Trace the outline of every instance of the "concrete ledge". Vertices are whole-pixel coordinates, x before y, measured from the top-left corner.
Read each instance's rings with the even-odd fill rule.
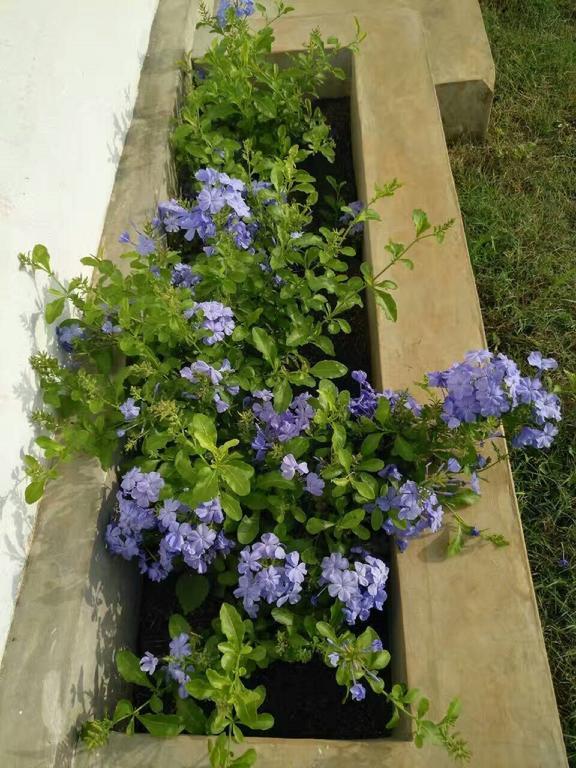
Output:
[[[379,0],[290,0],[294,11],[278,24],[279,28],[291,20],[299,20],[300,38],[291,50],[299,49],[316,22],[322,17],[321,31],[326,36],[324,19],[330,15],[347,15],[350,20],[347,27],[343,27],[340,38],[343,43],[350,39],[354,31],[354,16],[371,16],[381,20],[390,11],[406,8],[420,13],[426,38],[421,42],[428,50],[432,78],[436,87],[446,138],[450,140],[463,135],[481,138],[485,136],[489,121],[495,81],[495,68],[478,0]],[[196,36],[192,57],[200,59],[210,42],[210,35],[203,29]],[[378,79],[382,70],[383,59],[379,51],[372,61],[374,79]],[[274,7],[274,0],[262,0],[272,14]],[[206,4],[214,8],[217,4],[217,0]],[[362,27],[370,35],[371,28]],[[256,18],[254,25],[261,24]]]

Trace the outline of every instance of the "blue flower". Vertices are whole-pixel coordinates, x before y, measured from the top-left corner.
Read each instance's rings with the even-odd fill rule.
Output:
[[[170,642],[169,647],[171,656],[177,659],[183,659],[191,654],[191,648],[189,644],[189,635],[185,633],[181,633]]]
[[[543,358],[541,352],[537,351],[532,351],[529,355],[527,359],[530,365],[536,368],[540,371],[549,370],[553,370],[557,369],[558,365],[557,361],[553,358]]]
[[[293,604],[299,602],[307,570],[306,565],[300,561],[300,555],[296,551],[286,554],[277,536],[268,533],[263,534],[260,541],[243,549],[240,554],[238,587],[234,591],[235,597],[242,599],[244,608],[251,618],[257,617],[261,600],[280,607],[286,603]]]
[[[292,454],[288,454],[282,459],[281,468],[281,473],[284,478],[289,480],[294,478],[295,474],[304,475],[308,473],[308,467],[306,462],[298,462]]]
[[[199,274],[194,273],[189,264],[179,263],[172,268],[171,284],[177,287],[191,288],[201,282],[202,278]]]
[[[211,346],[229,336],[233,333],[235,326],[234,315],[231,309],[216,301],[196,302],[191,309],[185,311],[184,315],[189,319],[199,312],[202,312],[202,317],[201,327],[211,332],[211,335],[203,339],[204,343]]]
[[[462,468],[458,460],[453,457],[452,457],[448,460],[447,465],[447,470],[452,473],[458,473],[460,472]]]
[[[59,345],[65,352],[72,353],[74,350],[74,341],[85,338],[85,333],[78,323],[70,323],[68,324],[61,324],[56,329],[56,337]]]
[[[366,694],[366,690],[364,686],[359,683],[355,683],[350,689],[351,698],[355,701],[361,701],[365,699]]]
[[[164,481],[158,472],[143,473],[135,467],[125,474],[120,486],[125,492],[129,493],[132,497],[141,507],[145,507],[158,500],[160,491],[164,485]]]
[[[137,252],[142,256],[148,256],[156,251],[156,245],[153,239],[146,235],[139,232],[136,247]]]
[[[151,653],[147,651],[140,660],[140,667],[141,671],[145,672],[150,675],[151,675],[155,672],[159,659]]]
[[[352,201],[348,206],[352,211],[352,213],[344,212],[340,218],[340,223],[347,225],[361,213],[364,209],[364,204],[360,201]],[[350,231],[351,235],[357,234],[363,231],[363,222],[359,222],[352,227]]]
[[[325,485],[325,481],[317,474],[311,471],[306,477],[306,489],[311,495],[318,496],[322,496]]]
[[[109,335],[120,333],[122,329],[120,325],[115,325],[112,320],[108,319],[104,321],[101,327],[101,331],[106,334]]]
[[[201,504],[195,509],[195,513],[199,520],[207,524],[213,523],[220,524],[224,522],[224,516],[219,498],[215,498],[210,501],[205,502]]]
[[[131,421],[137,418],[140,413],[140,407],[135,405],[135,402],[133,398],[128,398],[119,408],[126,421]]]
[[[218,8],[216,16],[221,27],[225,26],[227,22],[227,13],[230,8],[234,8],[237,18],[244,18],[253,14],[255,9],[254,0],[220,0],[220,4]]]
[[[256,436],[252,443],[252,447],[256,452],[257,461],[264,459],[268,450],[277,442],[283,443],[302,434],[309,427],[315,411],[308,403],[310,397],[309,393],[303,393],[294,398],[288,409],[280,413],[275,411],[272,401],[273,394],[266,390],[253,392],[253,396],[256,401],[252,406],[252,411],[256,419]]]

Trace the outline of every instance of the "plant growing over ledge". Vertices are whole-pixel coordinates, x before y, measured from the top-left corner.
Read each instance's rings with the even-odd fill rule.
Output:
[[[439,742],[458,760],[470,756],[465,743],[454,730],[460,704],[455,699],[439,722],[427,718],[429,703],[416,689],[386,685],[382,672],[391,658],[370,623],[387,599],[388,568],[382,558],[388,536],[404,551],[412,538],[448,525],[454,530],[448,553],[456,554],[467,542],[482,539],[505,545],[503,538],[468,524],[457,512],[480,494],[480,476],[493,459],[477,446],[502,441],[501,420],[515,446],[545,448],[552,442],[560,414],[558,398],[544,388],[540,376],[523,376],[513,361],[480,349],[447,370],[427,373],[418,402],[409,392],[375,391],[363,370],[351,371],[354,392],[333,383],[349,373],[335,355],[334,338],[352,331],[348,315],[368,291],[391,320],[395,319],[394,283],[382,275],[397,261],[413,267],[406,251],[428,236],[442,242],[450,223],[432,226],[424,212],[415,210],[412,243],[388,242],[389,263],[375,276],[366,264],[357,275],[350,270],[363,225],[380,217],[373,206],[398,190],[394,181],[377,189],[371,201],[339,205],[332,220],[321,212],[316,180],[305,167],[312,155],[334,156],[329,127],[314,100],[324,78],[344,76],[330,61],[338,42],[312,34],[309,46],[282,70],[269,60],[273,37],[270,23],[251,33],[246,20],[254,4],[223,2],[216,19],[203,20],[217,36],[188,94],[172,139],[184,196],[160,204],[155,218],[136,234],[124,233],[126,270],[99,255],[81,260],[94,268],[94,279],[58,283],[43,245],[19,257],[22,265],[55,279],[45,320],[55,323],[69,306],[74,314],[56,327],[64,360],[38,354],[32,360],[47,406],[33,417],[48,433],[37,440],[47,461],[26,456],[28,502],[38,500],[61,463],[82,452],[97,456],[104,467],[122,465],[117,509],[105,535],[114,554],[138,561],[141,572],[156,582],[175,572],[181,613],[171,616],[169,649],[162,659],[149,652],[140,659],[125,649],[116,654],[120,675],[148,692],[143,704],[119,701],[112,717],[86,723],[82,738],[92,748],[103,744],[113,726],[133,733],[136,722],[159,738],[185,732],[211,735],[210,758],[214,768],[251,766],[257,757],[253,749],[235,757],[231,743],[243,741],[243,729],[266,730],[273,726],[273,716],[259,711],[265,700],[264,686],[249,687],[252,674],[278,661],[306,662],[317,656],[333,671],[345,697],[360,702],[369,692],[387,698],[392,708],[391,728],[401,716],[412,719],[416,744]],[[541,374],[555,368],[555,362],[533,352],[528,361]],[[197,622],[195,610],[212,603],[221,607],[205,623]]]

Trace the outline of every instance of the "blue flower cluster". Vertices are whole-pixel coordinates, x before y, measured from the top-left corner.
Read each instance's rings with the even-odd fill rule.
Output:
[[[190,289],[197,285],[202,279],[202,277],[194,272],[189,264],[179,263],[173,266],[171,281],[172,285],[179,287],[188,288]]]
[[[189,694],[185,686],[191,679],[190,675],[195,671],[194,667],[189,658],[192,652],[190,644],[190,636],[186,633],[181,633],[172,639],[169,645],[170,656],[166,659],[168,663],[159,668],[164,671],[166,680],[176,682],[178,686],[178,694],[181,699],[188,698]],[[159,660],[155,655],[150,652],[146,652],[140,660],[140,670],[150,675],[154,674],[159,664]]]
[[[230,8],[234,9],[235,13],[238,18],[244,18],[254,14],[255,6],[254,0],[220,0],[220,2],[216,16],[221,27],[225,26],[227,22],[227,13]]]
[[[277,536],[266,532],[256,544],[246,547],[241,551],[238,566],[239,580],[233,596],[243,599],[244,609],[251,618],[257,618],[261,601],[280,607],[286,603],[295,604],[301,599],[302,586],[307,572],[306,565],[300,561],[300,554],[296,551],[286,553]]]
[[[559,398],[545,389],[539,376],[522,376],[516,364],[503,354],[495,355],[487,350],[478,350],[467,353],[463,362],[456,363],[447,370],[428,373],[428,381],[431,386],[443,388],[446,392],[443,405],[442,418],[452,430],[464,423],[472,423],[483,417],[499,417],[522,406],[529,406],[533,424],[525,426],[511,438],[514,446],[546,448],[551,445],[558,430],[554,423],[561,419]],[[546,370],[553,370],[558,366],[552,358],[545,359],[539,352],[532,352],[528,358],[529,363],[541,373]]]
[[[223,523],[224,517],[219,499],[214,499],[199,505],[193,512],[176,499],[167,499],[158,507],[152,507],[158,500],[164,482],[158,472],[143,473],[137,468],[132,468],[124,477],[117,495],[118,509],[115,521],[109,524],[106,531],[107,545],[112,552],[128,560],[138,557],[140,570],[154,581],[162,581],[173,570],[175,558],[179,558],[191,568],[199,573],[205,573],[208,567],[218,555],[227,556],[233,547],[233,543],[227,539],[219,526]]]
[[[74,352],[74,347],[75,341],[85,338],[85,330],[77,323],[62,323],[56,329],[56,338],[61,349],[68,353]]]
[[[348,206],[352,211],[352,213],[346,212],[340,217],[340,223],[346,225],[347,225],[357,217],[365,208],[364,204],[360,201],[354,201],[348,204]],[[350,235],[358,234],[362,232],[364,226],[363,222],[358,222],[357,224],[353,225],[350,231]]]
[[[187,319],[192,318],[200,312],[202,317],[200,327],[209,331],[211,334],[203,338],[204,344],[211,346],[222,340],[233,333],[235,327],[234,316],[232,309],[216,301],[206,301],[204,302],[195,302],[192,308],[185,311],[184,314]]]
[[[356,417],[365,417],[371,419],[375,413],[380,399],[385,398],[388,402],[393,412],[399,403],[415,415],[418,416],[422,413],[422,406],[410,395],[406,392],[398,392],[388,389],[378,393],[368,381],[367,375],[364,371],[358,370],[352,372],[351,376],[360,386],[360,391],[359,396],[350,400],[349,407],[350,412]]]
[[[137,232],[138,238],[136,242],[132,241],[129,231],[125,230],[121,234],[118,239],[120,243],[133,245],[136,251],[142,256],[147,256],[156,252],[156,243],[151,237],[141,232]]]
[[[309,393],[303,393],[295,397],[286,410],[280,413],[276,412],[273,405],[273,393],[267,390],[253,392],[253,398],[257,401],[252,404],[252,411],[256,420],[256,435],[252,443],[252,447],[256,452],[256,460],[262,461],[270,449],[277,443],[282,443],[299,436],[309,428],[311,421],[314,416],[314,410],[308,401],[311,397]]]
[[[125,421],[132,421],[138,417],[140,413],[140,407],[135,404],[135,399],[131,397],[118,407],[124,417]]]
[[[198,360],[191,364],[181,369],[180,373],[181,377],[196,385],[208,383],[211,389],[212,399],[215,404],[218,413],[222,413],[229,409],[230,404],[226,398],[225,393],[235,396],[239,393],[240,387],[234,384],[230,384],[222,385],[223,379],[234,372],[229,361],[225,358],[218,369],[202,360]],[[189,398],[196,399],[200,396],[200,392],[185,392],[184,396]],[[195,387],[196,390],[201,388]]]
[[[338,553],[334,553],[322,559],[321,566],[322,571],[319,583],[322,586],[326,585],[330,596],[336,598],[344,604],[344,615],[348,624],[353,625],[357,620],[367,621],[373,609],[382,610],[387,597],[385,587],[389,573],[389,569],[383,561],[365,552],[362,552],[363,560],[356,560],[352,566],[347,558]]]
[[[231,234],[237,247],[243,250],[251,249],[257,225],[252,219],[251,211],[245,199],[247,192],[244,182],[212,168],[203,168],[196,173],[195,177],[202,185],[196,199],[196,204],[189,210],[173,199],[159,204],[157,216],[152,223],[158,231],[172,233],[183,231],[186,240],[191,241],[197,236],[205,243],[215,238],[218,230],[214,216],[222,212],[226,214],[223,230]],[[214,251],[214,247],[209,245],[203,249],[210,256]]]
[[[308,466],[306,462],[298,462],[293,454],[287,454],[283,459],[280,467],[282,476],[286,479],[290,480],[297,476],[304,477],[305,488],[311,495],[318,496],[322,496],[325,485],[325,482],[317,473],[309,471]]]
[[[429,489],[419,486],[416,482],[409,480],[402,482],[402,476],[393,464],[383,470],[384,474],[391,482],[385,495],[378,497],[374,503],[366,505],[366,510],[371,511],[376,507],[388,515],[383,524],[382,528],[389,535],[395,535],[398,548],[402,551],[406,549],[409,539],[414,538],[427,529],[436,532],[441,528],[443,517],[443,509],[435,493]]]

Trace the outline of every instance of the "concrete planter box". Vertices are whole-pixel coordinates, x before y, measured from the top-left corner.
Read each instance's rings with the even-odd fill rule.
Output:
[[[338,95],[350,95],[358,195],[365,200],[375,184],[396,177],[406,185],[395,197],[380,204],[384,223],[366,227],[365,258],[379,268],[387,239],[409,240],[412,208],[423,207],[434,221],[457,220],[443,247],[421,244],[414,273],[399,275],[399,320],[394,326],[370,309],[373,362],[378,384],[396,388],[409,386],[427,371],[448,366],[470,349],[485,346],[481,315],[449,163],[438,100],[439,84],[432,75],[427,53],[433,25],[412,8],[424,2],[395,2],[396,10],[366,12],[365,3],[341,3],[354,12],[319,16],[296,14],[277,25],[277,54],[298,49],[312,27],[346,41],[357,15],[368,36],[358,57],[349,63],[350,78]],[[10,768],[137,768],[185,768],[207,766],[205,737],[181,736],[165,743],[146,736],[113,735],[108,747],[93,753],[73,753],[75,726],[113,704],[119,688],[113,675],[112,652],[134,640],[138,609],[137,572],[105,554],[100,531],[110,512],[105,500],[112,484],[93,462],[79,461],[50,489],[40,508],[37,530],[0,675],[0,750]],[[479,546],[448,562],[443,555],[445,541],[431,536],[417,541],[391,564],[396,612],[392,644],[393,676],[421,689],[440,707],[457,694],[464,701],[461,728],[474,751],[473,765],[484,768],[560,768],[567,764],[509,465],[503,462],[492,469],[481,501],[472,512],[479,525],[501,531],[512,543],[506,551]],[[109,256],[117,252],[116,237],[127,221],[144,219],[170,186],[170,162],[167,147],[168,124],[179,92],[174,63],[189,44],[198,5],[181,0],[161,0],[144,69],[135,114],[118,172],[102,240]],[[452,763],[440,749],[417,751],[401,728],[390,739],[354,742],[252,738],[264,768],[373,768],[441,768]],[[441,68],[431,49],[432,71]],[[308,4],[325,11],[329,2]],[[475,31],[478,41],[486,39],[482,28]],[[465,1],[477,14],[477,3]]]

